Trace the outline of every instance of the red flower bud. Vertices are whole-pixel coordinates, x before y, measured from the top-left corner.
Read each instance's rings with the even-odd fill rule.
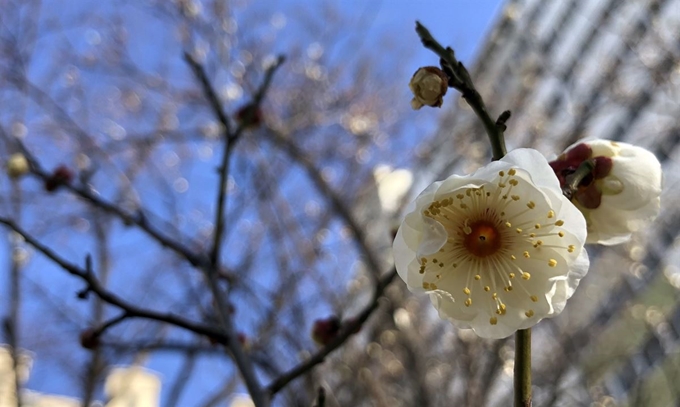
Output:
[[[250,104],[242,107],[237,111],[235,117],[238,123],[245,128],[257,128],[262,123],[263,117],[262,112],[259,106],[254,106]]]
[[[80,343],[83,348],[92,350],[97,348],[100,344],[99,336],[97,332],[92,328],[88,328],[80,333]]]
[[[339,332],[341,327],[340,319],[336,316],[332,316],[325,319],[316,320],[313,325],[311,333],[312,338],[317,344],[322,345],[326,345],[334,340]]]
[[[50,177],[45,180],[45,188],[48,192],[52,192],[56,190],[59,186],[70,184],[74,177],[74,173],[67,167],[63,165],[59,165],[53,172]]]

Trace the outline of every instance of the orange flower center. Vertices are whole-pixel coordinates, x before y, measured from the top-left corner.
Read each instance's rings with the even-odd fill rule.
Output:
[[[487,257],[497,252],[501,247],[501,237],[496,225],[490,222],[482,220],[471,224],[464,237],[463,244],[468,251],[478,257]]]

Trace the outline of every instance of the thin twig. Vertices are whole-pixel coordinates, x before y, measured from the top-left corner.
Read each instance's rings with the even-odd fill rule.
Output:
[[[109,320],[101,324],[94,332],[95,336],[100,336],[104,334],[106,330],[107,330],[129,318],[131,316],[124,310],[120,315]]]
[[[375,288],[371,302],[352,320],[345,325],[337,336],[329,343],[308,359],[283,374],[269,384],[266,388],[267,392],[272,396],[282,389],[290,382],[309,371],[315,366],[323,361],[328,355],[346,342],[368,319],[373,312],[378,308],[379,300],[382,296],[386,288],[393,280],[398,273],[393,269],[380,279]]]
[[[449,86],[458,90],[482,122],[489,138],[492,148],[494,160],[498,160],[504,156],[507,152],[504,141],[505,123],[510,116],[509,111],[504,112],[497,120],[493,120],[487,111],[486,107],[481,96],[476,89],[472,81],[469,73],[463,64],[456,59],[454,51],[450,47],[444,48],[420,22],[416,22],[416,31],[425,47],[431,50],[440,57],[442,68],[449,76]]]

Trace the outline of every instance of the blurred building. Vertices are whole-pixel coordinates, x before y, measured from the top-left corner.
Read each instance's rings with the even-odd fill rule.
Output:
[[[505,110],[513,111],[506,134],[507,148],[532,147],[551,157],[583,137],[604,138],[632,143],[652,150],[663,164],[665,181],[661,216],[650,230],[636,235],[631,243],[611,248],[590,247],[592,268],[565,312],[556,320],[540,324],[534,342],[539,363],[535,367],[536,405],[588,405],[593,402],[625,404],[635,406],[667,406],[680,404],[680,389],[676,388],[680,374],[680,307],[677,302],[680,283],[677,231],[680,227],[680,207],[678,203],[678,155],[680,99],[680,0],[510,0],[469,70],[493,117]],[[455,172],[468,172],[487,162],[491,154],[481,122],[455,93],[447,98],[443,107],[457,105],[446,112],[434,141],[420,147],[421,172],[415,176],[415,190]]]
[[[106,398],[105,407],[156,407],[160,405],[161,381],[156,373],[138,366],[112,368],[104,383]],[[16,377],[10,352],[6,347],[0,347],[0,407],[16,407]],[[39,393],[28,390],[22,390],[22,406],[27,407],[80,407],[82,403],[79,399],[68,397]],[[22,386],[29,376],[32,361],[30,355],[22,354],[19,359],[19,378],[22,382]]]

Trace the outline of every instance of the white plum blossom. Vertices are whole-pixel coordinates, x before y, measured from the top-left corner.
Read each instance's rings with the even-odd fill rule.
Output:
[[[558,180],[541,154],[532,149],[516,149],[499,161],[493,162],[468,176],[453,175],[446,180],[433,183],[420,194],[399,229],[393,245],[393,252],[398,273],[412,292],[427,292],[441,318],[448,319],[459,327],[471,328],[480,336],[490,338],[505,338],[517,330],[531,327],[543,318],[559,314],[588,270],[589,262],[585,249],[586,225],[583,215],[563,196]]]
[[[578,188],[573,194],[572,201],[586,218],[588,230],[587,243],[597,243],[605,245],[613,245],[627,241],[633,232],[640,230],[651,222],[658,216],[660,205],[660,196],[662,189],[662,172],[660,163],[653,153],[643,148],[620,142],[598,139],[575,143],[555,160],[550,163],[562,185],[566,184],[568,178],[584,160],[593,160],[594,166],[592,172],[579,183]]]
[[[415,111],[426,105],[433,107],[441,107],[443,103],[443,96],[447,93],[448,87],[448,77],[442,70],[436,67],[429,66],[419,68],[412,77],[410,81],[409,86],[414,96],[410,104]]]

